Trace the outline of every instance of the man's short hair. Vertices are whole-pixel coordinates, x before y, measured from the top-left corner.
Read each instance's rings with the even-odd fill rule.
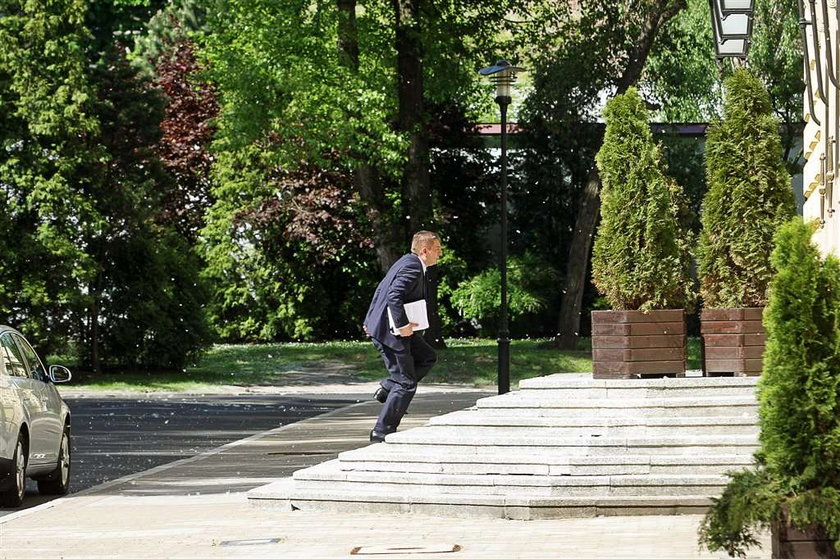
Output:
[[[423,230],[414,234],[411,245],[411,253],[418,254],[422,249],[431,245],[435,240],[439,240],[439,238],[434,232]]]

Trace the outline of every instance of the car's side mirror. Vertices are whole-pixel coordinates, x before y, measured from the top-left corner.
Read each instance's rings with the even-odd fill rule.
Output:
[[[72,377],[72,373],[67,367],[60,365],[50,365],[48,376],[53,383],[64,383],[70,381]]]

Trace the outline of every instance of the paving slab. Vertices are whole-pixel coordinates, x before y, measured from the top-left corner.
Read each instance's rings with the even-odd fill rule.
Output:
[[[380,404],[365,402],[238,441],[203,454],[131,476],[0,518],[0,557],[265,557],[322,558],[365,556],[375,557],[530,558],[724,558],[724,553],[713,554],[698,548],[696,534],[701,516],[600,517],[525,521],[496,519],[436,517],[432,508],[425,514],[412,514],[396,519],[391,515],[268,510],[250,506],[244,492],[292,474],[295,470],[335,458],[338,453],[363,446]],[[425,423],[430,417],[471,405],[487,391],[421,391],[404,422],[404,429]],[[763,536],[764,549],[749,553],[748,558],[769,558],[769,537]],[[375,555],[351,554],[356,549],[388,552]],[[387,529],[398,523],[402,529]]]

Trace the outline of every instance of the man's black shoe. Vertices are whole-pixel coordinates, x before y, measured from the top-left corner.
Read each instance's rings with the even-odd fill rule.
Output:
[[[369,437],[371,442],[385,442],[385,434],[379,433],[374,430],[369,431],[371,432]]]
[[[374,399],[381,403],[385,403],[387,399],[389,392],[381,386],[374,392]]]

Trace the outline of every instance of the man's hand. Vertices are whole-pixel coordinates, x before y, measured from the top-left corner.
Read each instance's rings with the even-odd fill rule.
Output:
[[[366,324],[363,323],[362,327],[365,333],[369,338],[371,335],[367,328]]]
[[[413,335],[413,328],[420,325],[417,323],[410,322],[407,326],[399,329],[401,337],[409,337]]]

